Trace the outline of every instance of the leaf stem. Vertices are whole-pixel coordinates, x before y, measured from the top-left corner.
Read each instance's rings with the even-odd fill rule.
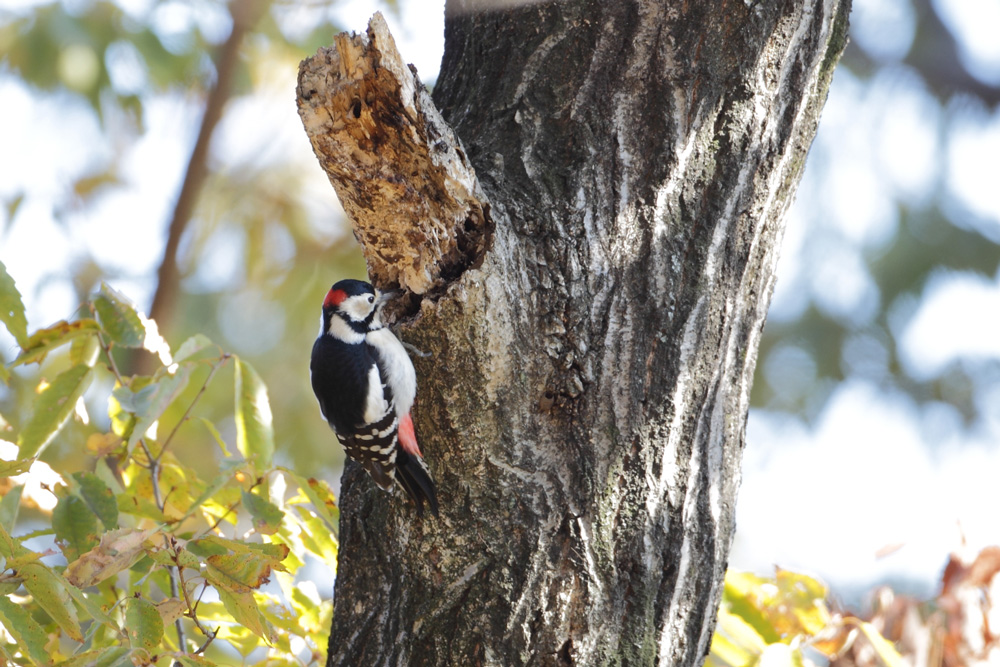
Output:
[[[181,425],[185,423],[189,419],[193,409],[207,389],[207,387],[216,373],[232,356],[228,353],[223,353],[219,360],[213,364],[211,370],[197,393],[178,422],[164,441],[156,458],[157,463],[159,463],[175,435],[178,431]]]

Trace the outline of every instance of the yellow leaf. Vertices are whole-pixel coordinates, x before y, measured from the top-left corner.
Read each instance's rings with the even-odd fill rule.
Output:
[[[886,667],[899,667],[903,664],[901,656],[893,644],[888,640],[870,623],[851,618],[849,622],[853,622],[862,632],[873,648],[880,662]]]

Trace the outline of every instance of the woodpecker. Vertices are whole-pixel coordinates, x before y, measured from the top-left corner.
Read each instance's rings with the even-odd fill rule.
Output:
[[[428,503],[434,516],[439,515],[435,486],[424,462],[417,442],[410,412],[416,393],[416,373],[405,348],[381,320],[381,309],[396,293],[379,291],[367,282],[347,279],[335,283],[324,298],[320,333],[313,346],[310,367],[312,386],[323,416],[329,423],[348,456],[361,464],[376,483],[389,492],[395,480],[415,503],[418,516],[422,515],[424,501]]]

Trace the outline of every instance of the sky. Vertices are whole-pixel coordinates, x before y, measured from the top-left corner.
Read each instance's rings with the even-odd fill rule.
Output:
[[[751,410],[731,567],[767,572],[776,564],[817,574],[834,586],[858,591],[884,579],[907,579],[920,593],[931,594],[949,552],[1000,543],[1000,485],[993,479],[1000,466],[1000,391],[979,396],[985,418],[966,431],[951,406],[934,404],[921,410],[908,398],[862,378],[840,383],[813,424],[762,410]],[[938,186],[990,240],[999,241],[1000,113],[942,107],[919,82],[901,72],[865,85],[842,68],[837,74],[797,200],[788,221],[770,320],[794,319],[810,301],[847,318],[871,318],[879,293],[860,255],[888,244],[899,222],[894,197],[919,207]],[[15,220],[0,227],[0,257],[26,297],[30,327],[44,326],[73,312],[77,298],[59,268],[80,259],[82,247],[119,274],[113,285],[142,303],[149,303],[164,231],[194,137],[200,108],[181,96],[161,98],[147,106],[148,132],[124,158],[130,184],[92,208],[69,212],[67,226],[56,223],[51,208],[64,183],[108,156],[93,153],[101,130],[67,95],[34,96],[11,76],[0,74],[0,197],[23,191],[29,195]],[[905,369],[914,377],[931,377],[950,362],[1000,360],[1000,277],[941,271],[898,319]],[[212,149],[234,167],[252,160],[302,162],[318,206],[337,209],[333,190],[316,164],[294,106],[295,71],[278,67],[266,73],[268,93],[240,103],[227,114]],[[443,47],[443,2],[401,2],[402,16],[384,12],[399,49],[426,82],[436,78]],[[963,33],[963,55],[986,80],[1000,80],[1000,40],[995,39],[1000,5],[993,0],[938,0],[953,27]],[[856,0],[852,19],[855,38],[890,58],[907,48],[913,37],[909,4],[898,0]],[[791,346],[762,373],[779,372],[805,384],[816,378],[809,360]],[[360,33],[371,15],[373,2],[354,0],[336,10],[342,24]],[[227,279],[225,244],[198,278],[209,287]],[[163,29],[195,19],[213,31],[212,18],[187,14],[164,2]],[[820,261],[806,254],[808,235],[823,232],[838,239]],[[862,339],[853,342],[858,359],[878,364],[878,346]],[[308,26],[308,10],[289,6],[284,20]],[[249,123],[272,128],[255,144],[242,129]],[[35,254],[39,237],[45,237],[45,258],[62,257],[52,266]],[[936,129],[942,116],[950,126],[946,137]],[[0,331],[0,345],[9,350],[13,339]],[[138,219],[161,220],[162,226],[133,224]],[[822,182],[813,161],[826,161]],[[946,170],[941,187],[935,175],[938,168]],[[138,12],[147,2],[127,0]],[[130,76],[126,62],[117,75]],[[824,210],[821,222],[811,213]]]

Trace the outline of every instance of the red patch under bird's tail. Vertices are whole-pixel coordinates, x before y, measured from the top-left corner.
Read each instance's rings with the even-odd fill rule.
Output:
[[[411,415],[408,413],[400,419],[398,427],[398,436],[399,442],[404,451],[410,454],[423,458],[415,435],[415,431]]]

